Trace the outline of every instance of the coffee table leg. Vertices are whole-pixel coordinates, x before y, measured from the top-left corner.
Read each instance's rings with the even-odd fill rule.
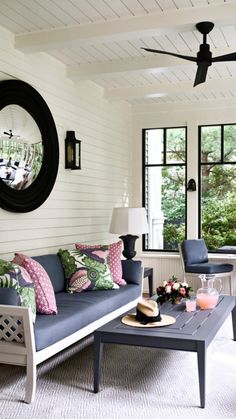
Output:
[[[103,349],[103,344],[101,341],[101,336],[99,332],[94,332],[94,393],[98,393],[99,391],[99,387],[101,368],[102,359]]]
[[[205,397],[206,371],[206,353],[205,342],[198,342],[197,347],[198,368],[199,381],[200,399],[200,407],[203,408],[205,407]]]

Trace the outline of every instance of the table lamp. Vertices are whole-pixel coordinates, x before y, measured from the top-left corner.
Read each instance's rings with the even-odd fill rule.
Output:
[[[119,208],[114,208],[110,227],[110,233],[117,234],[123,234],[119,237],[123,242],[123,256],[128,259],[132,259],[136,255],[135,246],[135,242],[139,235],[143,234],[148,232],[148,226],[146,212],[146,208],[139,208],[121,207]]]

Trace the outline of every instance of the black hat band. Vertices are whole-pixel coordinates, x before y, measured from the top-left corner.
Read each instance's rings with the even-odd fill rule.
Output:
[[[160,322],[162,319],[160,313],[156,316],[148,316],[141,312],[140,310],[136,309],[136,318],[141,324],[145,325],[149,323]]]

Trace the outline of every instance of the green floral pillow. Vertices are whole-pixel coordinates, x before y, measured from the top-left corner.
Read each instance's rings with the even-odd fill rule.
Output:
[[[11,288],[15,289],[19,297],[20,305],[26,307],[31,307],[33,322],[35,321],[36,313],[35,293],[34,289],[34,285],[26,271],[21,267],[14,263],[3,260],[0,259],[0,288]]]
[[[80,292],[84,290],[107,290],[120,288],[117,284],[113,282],[113,279],[111,275],[107,259],[109,258],[109,251],[107,246],[98,249],[94,248],[75,250],[66,250],[60,249],[58,253],[60,257],[61,261],[67,281],[67,291],[71,293]]]

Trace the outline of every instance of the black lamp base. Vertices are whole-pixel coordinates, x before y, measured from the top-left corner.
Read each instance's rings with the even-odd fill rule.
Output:
[[[123,242],[124,248],[123,252],[122,253],[125,258],[130,260],[131,259],[136,255],[135,246],[135,242],[139,236],[127,234],[129,235],[123,235],[119,237]]]

